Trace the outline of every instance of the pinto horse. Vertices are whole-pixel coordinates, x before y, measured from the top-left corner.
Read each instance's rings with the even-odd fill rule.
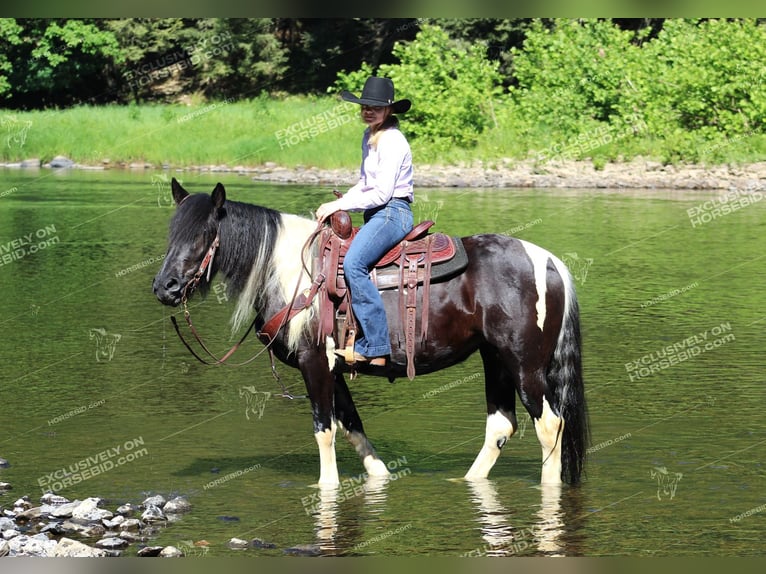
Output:
[[[486,478],[507,441],[518,428],[515,409],[516,393],[530,415],[542,448],[541,484],[577,483],[581,477],[589,433],[581,366],[579,311],[572,279],[565,265],[549,252],[529,242],[502,235],[484,234],[460,238],[468,256],[467,269],[450,279],[431,284],[429,298],[429,329],[425,343],[417,345],[415,357],[416,374],[431,373],[457,364],[478,350],[484,363],[487,416],[484,443],[465,477],[471,479]],[[225,276],[227,287],[238,297],[232,321],[235,330],[252,322],[258,328],[287,305],[298,289],[307,290],[312,280],[303,261],[303,246],[318,226],[314,220],[228,199],[220,182],[211,193],[190,194],[173,178],[171,188],[177,208],[170,224],[168,252],[152,286],[161,303],[175,307],[186,300],[190,284],[204,292],[217,272]],[[333,339],[316,340],[318,312],[315,304],[296,314],[269,344],[277,359],[301,371],[312,407],[314,432],[320,454],[320,486],[340,484],[335,455],[335,434],[339,428],[357,451],[369,476],[388,475],[388,471],[367,437],[344,376],[345,363],[335,356]],[[397,291],[384,291],[382,295],[392,333],[392,353],[385,369],[359,363],[354,367],[360,372],[393,378],[406,375],[406,352],[397,342],[401,328]]]

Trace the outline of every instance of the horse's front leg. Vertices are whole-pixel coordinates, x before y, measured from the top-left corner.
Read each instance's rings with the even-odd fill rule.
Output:
[[[312,406],[314,434],[319,449],[320,461],[320,475],[318,483],[322,486],[334,486],[339,485],[339,477],[336,460],[335,449],[335,438],[337,427],[334,406],[334,391],[335,383],[334,376],[329,367],[326,355],[317,348],[299,352],[298,359],[299,367],[303,376]]]
[[[342,373],[336,371],[334,375],[335,383],[335,410],[337,418],[348,440],[352,445],[360,457],[369,476],[384,477],[390,476],[385,463],[378,456],[373,446],[366,436],[361,419],[357,411],[351,395]]]

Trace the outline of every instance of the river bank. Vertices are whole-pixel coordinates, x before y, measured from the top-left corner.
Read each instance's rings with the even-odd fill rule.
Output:
[[[606,164],[599,170],[589,161],[552,161],[542,164],[529,161],[513,161],[509,159],[485,164],[479,161],[471,165],[415,165],[415,183],[417,187],[506,188],[573,188],[730,190],[730,189],[766,190],[766,161],[744,165],[665,165],[659,162],[638,158],[628,162]],[[190,165],[186,166],[154,165],[147,163],[113,163],[107,159],[96,165],[83,165],[62,156],[58,156],[49,162],[43,163],[34,158],[15,163],[0,163],[0,167],[8,169],[72,169],[95,170],[122,169],[234,173],[250,177],[256,181],[285,184],[324,185],[342,187],[352,185],[357,177],[357,169],[325,169],[309,166],[286,167],[270,162],[255,166],[235,165]]]

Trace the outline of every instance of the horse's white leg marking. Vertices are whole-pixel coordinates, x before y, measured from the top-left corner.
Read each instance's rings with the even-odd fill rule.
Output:
[[[538,297],[536,305],[537,319],[537,324],[542,332],[546,315],[546,290],[547,264],[548,260],[551,256],[549,252],[534,244],[520,240],[524,248],[532,261],[536,288]]]
[[[349,432],[339,420],[338,425],[344,432],[347,439],[355,449],[358,454],[362,457],[362,461],[368,476],[383,477],[389,477],[389,472],[385,464],[377,455],[372,445],[363,433],[355,432]]]
[[[541,484],[561,484],[561,445],[564,426],[564,420],[554,414],[545,397],[543,397],[543,410],[540,418],[534,420],[535,430],[542,447],[542,462]]]
[[[500,453],[502,447],[515,431],[511,421],[498,411],[487,416],[484,444],[471,467],[465,475],[465,479],[471,479],[486,478],[489,472],[494,465]]]
[[[335,420],[333,420],[330,429],[315,433],[315,438],[319,447],[320,461],[320,472],[319,485],[328,486],[339,485],[339,477],[337,467],[335,449],[335,436],[337,428]]]
[[[335,342],[333,338],[329,336],[326,337],[325,349],[329,367],[331,371],[334,369],[336,362],[339,358],[335,353]]]

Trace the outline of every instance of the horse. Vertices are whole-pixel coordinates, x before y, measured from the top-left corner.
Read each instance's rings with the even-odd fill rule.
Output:
[[[417,346],[415,357],[416,375],[439,371],[462,362],[478,350],[483,362],[487,418],[483,446],[463,478],[486,479],[504,446],[517,429],[516,393],[532,419],[542,450],[541,484],[578,484],[583,473],[589,426],[582,372],[579,308],[572,277],[563,262],[546,250],[527,241],[498,234],[478,234],[460,238],[469,259],[465,271],[429,286],[429,327],[426,340]],[[227,199],[224,186],[219,182],[211,193],[188,193],[174,177],[170,185],[176,208],[170,223],[167,253],[152,285],[155,296],[165,305],[185,304],[190,285],[205,295],[215,274],[222,274],[235,302],[231,329],[238,330],[249,324],[259,328],[288,304],[298,291],[307,291],[313,280],[303,258],[304,245],[318,227],[315,220],[265,207]],[[300,370],[312,406],[314,435],[318,446],[320,467],[319,486],[334,486],[340,484],[335,455],[335,435],[340,429],[357,452],[369,477],[386,476],[390,473],[367,436],[344,376],[346,364],[336,356],[332,337],[317,337],[318,308],[314,303],[295,315],[267,345],[279,361]],[[394,378],[406,375],[405,350],[397,343],[402,327],[399,315],[397,290],[382,292],[392,339],[392,352],[385,368],[356,363],[357,373]]]

